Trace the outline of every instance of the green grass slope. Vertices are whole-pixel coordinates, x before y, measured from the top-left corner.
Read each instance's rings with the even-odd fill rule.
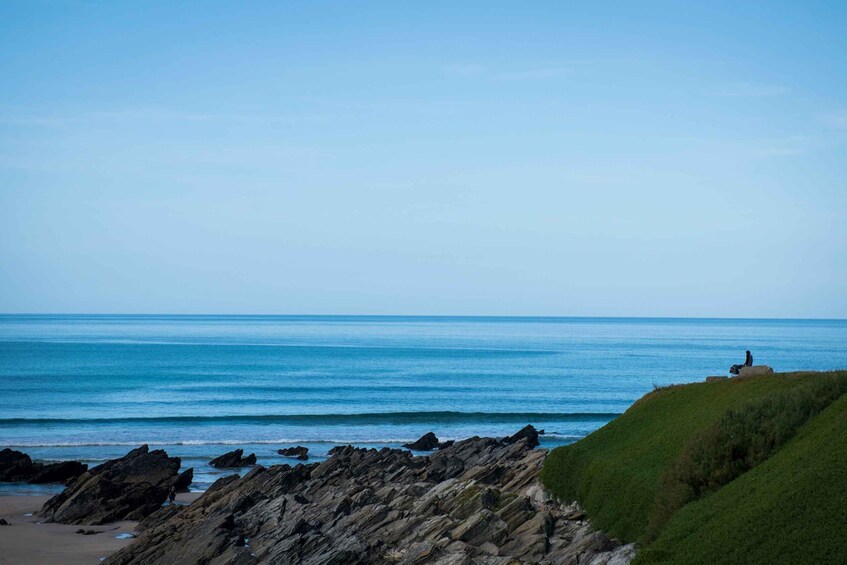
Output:
[[[847,395],[844,395],[808,423],[781,449],[766,461],[715,492],[685,506],[673,516],[656,541],[638,553],[636,563],[674,563],[697,564],[742,563],[748,564],[847,563],[847,423]]]
[[[541,478],[547,487],[562,500],[579,500],[595,526],[624,541],[641,541],[645,539],[650,513],[655,504],[662,477],[669,464],[677,460],[690,440],[717,422],[728,411],[760,398],[785,392],[817,377],[818,373],[769,375],[671,387],[652,392],[633,405],[626,413],[577,443],[553,450],[545,463]]]

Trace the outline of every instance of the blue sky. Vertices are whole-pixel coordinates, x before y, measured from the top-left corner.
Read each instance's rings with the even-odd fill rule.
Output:
[[[462,2],[0,2],[0,312],[309,313],[654,316],[847,317],[847,3],[841,2]]]

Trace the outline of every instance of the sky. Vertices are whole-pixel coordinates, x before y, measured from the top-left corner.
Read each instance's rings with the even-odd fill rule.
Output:
[[[0,0],[0,313],[186,313],[780,317],[847,318],[847,2],[125,2]]]

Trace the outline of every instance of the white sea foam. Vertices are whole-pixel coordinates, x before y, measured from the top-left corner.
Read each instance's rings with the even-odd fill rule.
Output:
[[[357,444],[368,445],[412,443],[418,437],[380,438],[361,439],[353,437],[349,438],[301,438],[240,439],[188,440],[177,441],[145,440],[102,442],[18,442],[9,446],[14,448],[95,447],[126,446],[138,446],[144,444],[151,446],[169,446],[258,445],[293,444],[303,443],[316,444],[333,444],[338,445]],[[581,435],[551,433],[547,433],[539,437],[543,439],[562,439],[566,440],[579,439],[585,436]],[[440,441],[459,441],[467,438],[455,436],[439,436]]]
[[[248,444],[259,445],[289,444],[298,443],[325,444],[383,444],[410,443],[418,438],[389,438],[359,439],[353,438],[337,439],[279,438],[277,439],[237,439],[215,440],[188,440],[171,442],[167,441],[149,441],[145,440],[106,442],[54,442],[50,443],[36,442],[19,442],[9,446],[13,448],[41,448],[64,447],[99,447],[122,446],[138,446],[144,444],[151,446],[194,446],[217,445],[244,445]],[[447,440],[451,438],[443,438]]]

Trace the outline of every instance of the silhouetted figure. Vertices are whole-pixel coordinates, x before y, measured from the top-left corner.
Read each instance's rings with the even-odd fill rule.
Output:
[[[738,375],[742,367],[749,367],[753,365],[753,358],[751,352],[747,350],[744,364],[738,364],[734,365],[730,368],[729,372],[734,375]]]
[[[176,492],[175,487],[172,486],[169,491],[168,496],[169,503],[172,505],[175,503]]]

